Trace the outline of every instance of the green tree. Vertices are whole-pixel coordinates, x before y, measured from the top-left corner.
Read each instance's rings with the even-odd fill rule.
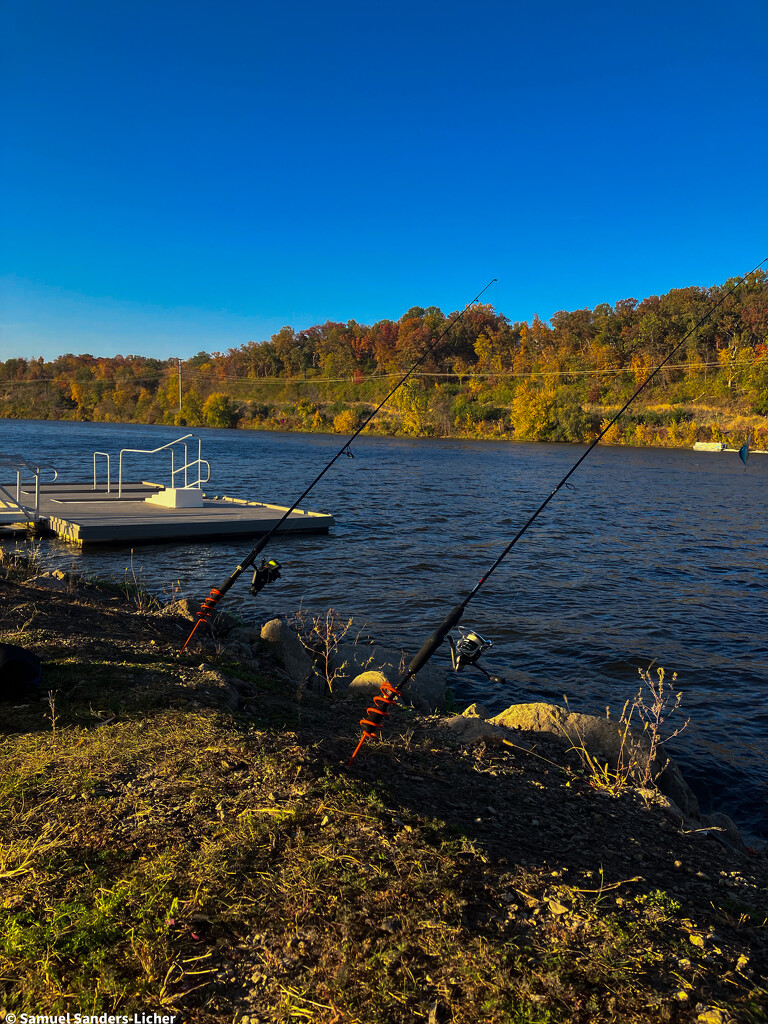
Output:
[[[220,393],[214,393],[208,397],[203,406],[203,415],[205,423],[208,427],[223,428],[231,428],[236,425],[238,417],[237,405],[230,396]]]

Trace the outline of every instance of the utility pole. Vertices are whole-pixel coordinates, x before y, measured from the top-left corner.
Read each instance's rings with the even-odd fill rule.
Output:
[[[181,414],[182,408],[182,359],[178,357],[178,366],[179,388],[179,411]]]

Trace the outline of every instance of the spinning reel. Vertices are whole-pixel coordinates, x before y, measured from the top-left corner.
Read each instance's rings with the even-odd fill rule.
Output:
[[[451,651],[452,670],[458,672],[468,665],[472,665],[479,670],[492,682],[496,684],[502,684],[507,681],[503,678],[489,673],[483,666],[478,663],[478,659],[493,646],[493,642],[470,630],[466,630],[458,627],[460,636],[457,640],[449,633],[448,640]]]
[[[250,588],[250,593],[255,596],[268,584],[273,582],[280,578],[281,565],[275,558],[270,560],[262,559],[261,564],[254,571]]]

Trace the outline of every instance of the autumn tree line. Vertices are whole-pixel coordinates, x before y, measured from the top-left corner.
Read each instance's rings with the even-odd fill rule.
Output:
[[[266,341],[251,341],[225,352],[203,352],[182,361],[135,355],[108,357],[65,354],[53,360],[13,358],[0,363],[0,417],[159,423],[188,426],[351,432],[442,331],[452,316],[432,306],[411,308],[397,321],[326,323],[297,331],[287,325]],[[735,281],[709,288],[687,287],[664,294],[553,314],[551,320],[513,321],[487,303],[471,306],[404,386],[393,396],[368,430],[391,435],[509,438],[525,440],[584,441],[594,437],[639,385]],[[741,442],[748,431],[762,448],[768,440],[768,273],[753,273],[684,344],[606,439],[615,443],[688,445],[699,439]]]

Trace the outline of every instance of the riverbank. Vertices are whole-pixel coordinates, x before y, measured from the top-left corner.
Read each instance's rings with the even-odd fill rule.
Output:
[[[179,657],[189,620],[163,610],[139,590],[108,588],[65,574],[46,577],[9,555],[0,570],[0,640],[29,647],[42,656],[50,701],[3,708],[3,923],[0,935],[0,973],[6,1010],[105,1012],[162,1009],[188,1020],[361,1022],[644,1021],[764,1021],[768,1003],[768,867],[764,853],[730,850],[713,833],[685,830],[663,805],[629,787],[615,800],[570,773],[563,748],[538,738],[535,756],[511,748],[461,741],[437,718],[397,709],[381,743],[368,743],[351,771],[343,767],[358,736],[365,699],[300,690],[256,643],[246,658],[243,641],[218,635]]]
[[[385,406],[365,430],[366,434],[383,437],[536,442],[592,442],[619,412],[621,405],[590,405],[562,407],[551,397],[534,403],[535,408],[516,409],[513,401],[503,405],[478,391],[457,410],[458,401],[452,396],[448,407],[439,387],[432,393],[423,393],[416,404],[412,398]],[[748,415],[729,408],[668,404],[639,404],[628,411],[605,435],[603,444],[690,449],[697,442],[721,442],[739,448],[749,435],[752,448],[768,449],[768,416]],[[342,434],[352,434],[377,407],[372,403],[295,403],[290,401],[266,406],[255,402],[238,405],[231,427],[243,429]],[[179,417],[177,425],[190,425]]]
[[[512,403],[500,405],[478,392],[462,405],[453,394],[448,405],[439,388],[432,394],[424,393],[415,405],[412,398],[386,405],[365,429],[364,434],[375,437],[538,442],[591,442],[621,409],[620,405],[585,405],[568,416],[568,429],[559,423],[563,410],[554,403],[539,403],[534,417],[529,410],[520,419]],[[351,435],[377,407],[373,401],[298,399],[290,395],[277,399],[272,388],[269,400],[235,398],[222,393],[219,413],[208,417],[169,410],[139,421],[93,411],[86,416],[76,412],[47,416],[45,407],[19,409],[7,402],[0,409],[0,419],[26,419],[33,413],[52,421],[163,425],[194,429],[201,427],[309,434]],[[663,403],[635,406],[604,436],[603,444],[649,447],[689,449],[697,442],[720,442],[739,449],[749,435],[752,449],[768,450],[768,417],[722,407]]]

